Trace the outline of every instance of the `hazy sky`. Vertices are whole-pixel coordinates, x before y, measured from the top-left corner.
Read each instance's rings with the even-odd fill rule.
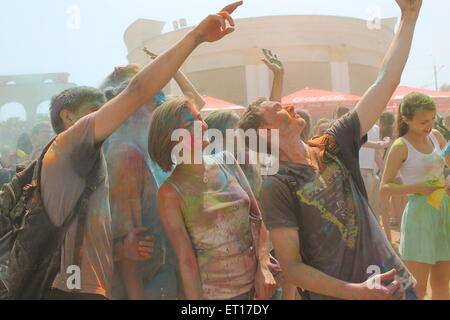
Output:
[[[217,11],[230,1],[222,0],[97,0],[1,0],[0,21],[0,75],[58,72],[67,72],[71,74],[70,81],[82,85],[96,86],[116,65],[125,64],[127,52],[123,39],[124,30],[138,18],[154,19],[167,22],[165,31],[172,30],[172,21],[185,17],[190,25],[194,25],[208,14]],[[424,6],[418,26],[411,56],[403,77],[402,83],[406,85],[434,89],[433,65],[445,66],[439,73],[439,84],[450,83],[450,0],[424,0]],[[370,16],[371,8],[378,8],[382,18],[398,17],[400,12],[394,0],[247,0],[244,5],[234,14],[234,18],[242,18],[273,15],[302,14],[315,14],[345,16],[366,19]],[[80,13],[80,23],[79,28],[72,24],[70,19],[74,6]],[[9,115],[2,111],[0,117],[4,118]]]

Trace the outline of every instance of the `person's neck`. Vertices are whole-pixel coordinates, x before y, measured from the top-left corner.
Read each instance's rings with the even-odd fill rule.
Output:
[[[405,136],[407,139],[413,142],[420,144],[426,143],[430,140],[428,140],[429,135],[419,134],[409,131]]]
[[[297,163],[304,163],[308,164],[309,154],[309,146],[302,141],[299,137],[294,137],[286,137],[280,138],[280,161],[290,162]]]
[[[203,164],[179,164],[181,165],[177,165],[176,170],[180,173],[184,175],[184,174],[192,176],[193,175],[202,175],[204,172],[205,168]]]

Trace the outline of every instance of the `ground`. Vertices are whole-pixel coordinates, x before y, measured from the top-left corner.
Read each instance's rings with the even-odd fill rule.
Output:
[[[398,252],[399,247],[400,243],[400,232],[398,227],[392,227],[391,234],[392,238],[392,242],[394,249]],[[428,284],[427,293],[425,300],[431,300],[431,289],[430,284]]]

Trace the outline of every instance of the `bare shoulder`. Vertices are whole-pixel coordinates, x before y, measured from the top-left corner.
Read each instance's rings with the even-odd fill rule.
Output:
[[[403,140],[403,139],[398,138],[400,139],[395,140],[389,152],[389,157],[394,157],[399,158],[405,161],[408,155],[408,149],[406,144]]]
[[[432,132],[437,139],[439,143],[441,148],[443,148],[445,147],[447,143],[445,138],[444,137],[441,132],[435,129],[433,129]]]
[[[172,185],[172,184],[165,182],[160,188],[158,192],[158,196],[159,200],[171,199],[172,201],[175,200],[179,201],[179,196],[177,191],[176,190]]]

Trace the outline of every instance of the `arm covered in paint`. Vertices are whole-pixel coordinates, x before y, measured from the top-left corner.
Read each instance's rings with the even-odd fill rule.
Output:
[[[263,48],[263,52],[265,56],[265,59],[261,59],[264,63],[273,73],[274,77],[273,81],[271,94],[270,99],[272,101],[281,102],[282,100],[283,85],[284,79],[284,67],[281,61],[276,54],[274,54],[269,50]]]
[[[289,283],[308,291],[327,296],[341,299],[356,300],[377,300],[398,299],[402,297],[401,289],[398,296],[393,297],[394,293],[400,288],[400,283],[394,279],[396,273],[394,269],[389,272],[375,277],[361,284],[352,284],[332,277],[310,266],[303,263],[300,254],[300,246],[298,230],[294,228],[274,228],[270,233],[277,257],[280,261],[284,276]],[[387,283],[390,282],[386,287],[381,283]],[[376,283],[381,285],[372,285]]]
[[[385,109],[394,92],[399,85],[404,68],[408,59],[411,48],[414,32],[422,3],[422,0],[396,0],[402,11],[402,16],[399,29],[384,59],[380,74],[375,84],[370,87],[363,96],[356,107],[361,124],[361,137],[365,135],[375,123]]]
[[[234,31],[234,22],[230,15],[243,1],[239,1],[224,8],[220,13],[216,14],[210,15],[171,48],[159,56],[154,62],[149,64],[133,78],[127,88],[115,98],[109,101],[99,110],[95,114],[95,139],[97,143],[103,141],[124,123],[130,116],[159,92],[173,77],[187,58],[197,46],[204,42],[214,42],[219,40],[228,34]],[[226,27],[228,22],[232,27]]]
[[[185,96],[191,99],[197,108],[198,112],[199,111],[206,105],[206,102],[187,77],[183,72],[179,70],[176,74],[174,78],[180,88]]]
[[[178,70],[174,77],[174,81],[175,80],[185,96],[193,100],[193,103],[197,106],[197,110],[201,110],[205,105],[206,103],[202,96],[200,95],[194,86],[182,71]],[[152,59],[157,59],[158,55],[150,51],[146,48],[144,48],[144,52]]]
[[[158,193],[158,197],[159,213],[161,222],[177,257],[179,270],[185,295],[188,300],[203,300],[203,295],[202,284],[198,265],[191,241],[185,226],[180,206],[181,200],[175,189],[170,184],[163,184]]]

